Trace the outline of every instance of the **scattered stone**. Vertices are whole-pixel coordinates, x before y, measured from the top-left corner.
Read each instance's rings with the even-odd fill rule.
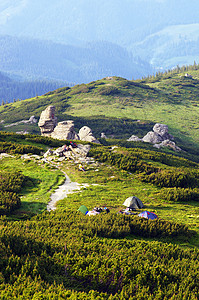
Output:
[[[135,142],[139,141],[143,142],[141,141],[144,141],[135,135],[133,135],[126,141],[137,141]]]
[[[54,152],[50,149],[48,149],[47,152],[45,152],[43,156],[44,156],[45,159],[46,157],[52,155],[53,153]]]
[[[14,158],[14,156],[6,153],[0,153],[0,159],[1,159],[5,158],[10,157]]]

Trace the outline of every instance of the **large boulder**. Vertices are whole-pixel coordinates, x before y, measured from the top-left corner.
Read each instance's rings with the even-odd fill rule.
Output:
[[[78,133],[80,140],[89,142],[98,143],[100,142],[94,137],[91,129],[87,126],[83,126],[79,131],[79,135]]]
[[[57,118],[55,116],[55,107],[53,106],[49,106],[41,113],[40,118],[38,123],[38,127],[39,125],[41,131],[41,135],[46,136],[50,136],[50,135],[53,131],[57,124]]]
[[[142,139],[145,143],[146,142],[154,144],[159,143],[163,141],[163,139],[158,133],[151,131],[147,133]]]
[[[158,134],[163,138],[163,140],[169,139],[173,139],[173,136],[168,133],[168,126],[164,124],[156,123],[153,128],[153,131]]]
[[[79,136],[76,133],[74,129],[74,122],[70,120],[66,121],[63,121],[58,123],[58,125],[53,129],[55,130],[51,133],[51,137],[56,139],[63,140],[79,140]]]

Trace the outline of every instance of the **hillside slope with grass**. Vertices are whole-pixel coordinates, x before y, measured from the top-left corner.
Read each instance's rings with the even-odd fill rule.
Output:
[[[141,80],[131,81],[118,77],[109,77],[86,84],[77,85],[71,88],[67,87],[58,89],[41,96],[10,104],[1,105],[0,110],[0,122],[1,130],[17,131],[24,130],[31,132],[40,133],[38,126],[23,125],[6,128],[3,126],[23,119],[27,119],[34,115],[39,119],[41,112],[49,105],[54,105],[56,108],[56,113],[58,121],[69,120],[74,120],[75,126],[75,130],[79,130],[84,125],[90,126],[98,139],[102,131],[110,138],[119,138],[127,139],[133,134],[143,137],[151,129],[155,123],[162,123],[168,125],[170,133],[174,136],[180,147],[182,146],[186,149],[194,149],[198,153],[199,142],[198,125],[199,103],[199,70],[197,65],[187,68],[181,68],[162,74],[157,74]],[[184,76],[188,71],[192,77]]]
[[[20,199],[20,207],[11,207],[10,202],[5,202],[0,189],[0,298],[5,299],[110,299],[198,299],[199,295],[198,281],[199,271],[198,259],[199,255],[199,172],[198,164],[190,160],[156,150],[142,149],[129,144],[122,147],[118,144],[104,146],[90,143],[91,148],[88,154],[90,162],[83,161],[85,172],[78,171],[78,160],[53,155],[46,157],[42,156],[48,148],[55,149],[68,141],[61,141],[33,135],[21,135],[12,133],[0,132],[0,152],[8,155],[0,155],[0,186],[4,186],[4,193],[13,191]],[[55,211],[47,211],[47,204],[56,187],[64,182],[63,171],[67,174],[73,182],[81,183],[84,188],[68,195],[57,203]],[[126,198],[133,195],[137,196],[144,204],[144,209],[138,209],[129,214],[121,214],[125,207],[123,203]],[[81,205],[85,205],[89,211],[96,207],[101,207],[102,211],[99,215],[91,216],[84,215],[78,210]],[[159,217],[155,220],[148,220],[137,215],[144,210],[151,211]],[[8,210],[1,210],[7,204]],[[106,213],[105,207],[109,208],[110,212]]]

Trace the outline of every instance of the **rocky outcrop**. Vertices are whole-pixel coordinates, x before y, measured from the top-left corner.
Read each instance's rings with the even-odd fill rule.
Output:
[[[50,136],[57,124],[57,118],[55,116],[55,107],[53,106],[49,106],[41,113],[40,118],[38,123],[38,127],[39,125],[41,131],[41,135],[48,136]]]
[[[94,137],[91,129],[87,126],[83,126],[79,131],[79,135],[78,133],[80,140],[89,142],[98,143],[100,142]]]
[[[63,140],[79,140],[96,143],[100,143],[99,142],[93,135],[92,131],[89,127],[85,126],[80,129],[79,134],[76,133],[74,129],[74,122],[70,120],[59,122],[57,125],[57,119],[55,116],[55,107],[53,106],[49,106],[43,111],[42,111],[38,125],[39,126],[41,131],[41,135],[48,136],[56,139]]]
[[[74,122],[70,120],[66,121],[63,121],[58,123],[58,125],[53,129],[55,130],[51,133],[51,137],[54,138],[61,140],[79,140],[79,136],[76,133],[74,129]]]
[[[180,147],[176,146],[175,142],[170,140],[165,140],[159,144],[154,144],[154,148],[155,147],[159,149],[162,147],[169,147],[175,151],[178,152],[182,150]]]
[[[152,144],[160,143],[165,140],[173,140],[173,136],[168,133],[168,126],[164,124],[156,123],[153,128],[153,131],[148,132],[142,139],[145,142],[154,143]]]
[[[133,135],[126,141],[141,141],[154,144],[154,147],[158,148],[165,147],[169,147],[173,149],[175,151],[181,151],[181,149],[180,148],[176,146],[175,142],[171,141],[175,138],[168,132],[168,126],[164,124],[156,123],[153,128],[153,131],[150,131],[141,139],[134,135]]]

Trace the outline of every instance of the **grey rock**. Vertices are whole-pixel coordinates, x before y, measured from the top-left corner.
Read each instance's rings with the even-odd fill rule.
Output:
[[[126,140],[129,141],[142,141],[142,139],[141,139],[135,135],[133,135],[128,139]]]
[[[35,116],[31,116],[29,119],[29,122],[32,124],[37,123],[37,118],[36,120]]]
[[[50,136],[50,135],[53,131],[57,124],[57,118],[55,116],[55,107],[53,106],[49,106],[41,113],[40,118],[38,123],[38,127],[39,125],[41,131],[41,135],[46,136]]]
[[[153,131],[160,135],[163,139],[163,140],[168,139],[173,139],[173,136],[168,133],[168,126],[164,124],[156,123],[153,128]]]
[[[100,142],[94,137],[91,129],[87,126],[83,126],[79,131],[79,135],[78,133],[80,140],[89,142],[98,143]]]
[[[77,134],[74,129],[74,122],[70,120],[66,121],[63,121],[58,123],[58,125],[53,129],[55,130],[51,133],[51,137],[56,139],[63,140],[79,140],[79,136]]]
[[[145,142],[152,143],[154,144],[159,143],[163,141],[163,139],[158,133],[151,131],[149,132],[141,139]]]
[[[82,157],[86,157],[91,148],[91,147],[90,145],[86,145],[78,144],[76,149],[75,147],[73,150],[73,152],[77,155]]]
[[[107,139],[107,138],[105,134],[105,133],[102,132],[101,134],[101,138]]]
[[[159,149],[162,147],[169,147],[175,151],[177,152],[181,151],[181,148],[177,146],[176,146],[175,142],[172,141],[168,139],[166,140],[165,140],[162,142],[158,144],[154,144],[154,148],[155,147]]]

